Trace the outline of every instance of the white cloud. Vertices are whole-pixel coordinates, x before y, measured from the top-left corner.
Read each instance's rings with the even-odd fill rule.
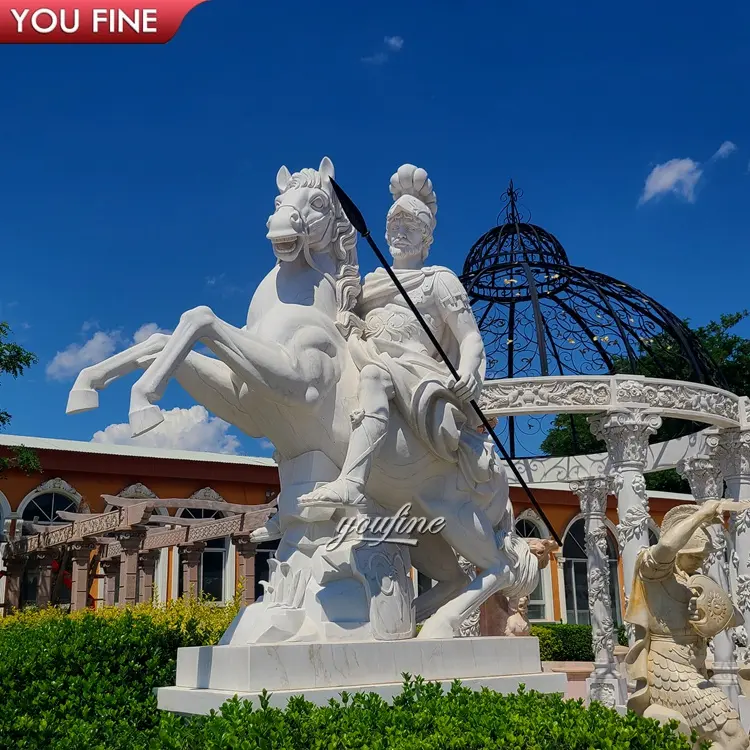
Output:
[[[149,432],[135,438],[132,438],[130,425],[126,423],[113,424],[94,434],[90,442],[123,445],[131,445],[167,449],[175,449],[233,454],[238,454],[241,446],[238,438],[229,432],[232,426],[217,417],[211,416],[203,406],[197,405],[189,408],[176,408],[169,410],[163,410],[164,420],[161,424]]]
[[[120,334],[116,331],[108,332],[98,331],[83,344],[70,344],[66,349],[57,352],[46,368],[47,377],[54,380],[65,380],[76,377],[83,368],[99,362],[111,356],[115,351],[120,339]]]
[[[160,328],[157,323],[151,323],[143,324],[139,329],[137,329],[133,336],[133,343],[137,344],[147,340],[152,334],[159,333],[171,334],[169,330]]]
[[[362,60],[365,63],[375,65],[383,65],[388,61],[390,53],[397,53],[404,47],[404,40],[401,36],[384,36],[385,50],[377,52],[369,56],[363,57]]]
[[[644,189],[638,204],[643,204],[652,199],[663,194],[672,193],[677,195],[692,203],[695,199],[695,188],[703,173],[700,164],[688,158],[673,159],[665,163],[656,165],[646,179]]]
[[[711,158],[713,160],[721,159],[725,159],[737,150],[737,146],[733,142],[726,140],[728,141],[723,142]]]
[[[127,339],[123,336],[121,331],[97,331],[87,340],[83,344],[73,343],[61,351],[57,352],[46,368],[46,374],[49,379],[62,381],[75,378],[81,370],[93,364],[97,364],[111,356],[122,346],[130,346],[144,341],[151,335],[155,333],[171,333],[171,331],[161,328],[154,322],[142,325],[134,334],[132,340]],[[81,332],[86,333],[97,327],[95,322],[88,321],[83,324]]]

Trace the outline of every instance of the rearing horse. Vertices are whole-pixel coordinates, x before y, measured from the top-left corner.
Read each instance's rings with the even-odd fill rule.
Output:
[[[277,448],[279,465],[310,451],[323,451],[336,466],[342,466],[351,430],[350,415],[357,407],[358,372],[348,351],[347,336],[360,322],[354,312],[360,290],[355,231],[343,213],[332,189],[333,165],[326,156],[318,169],[304,169],[292,175],[282,166],[276,180],[279,191],[266,233],[278,261],[253,294],[243,328],[232,327],[203,305],[185,312],[172,335],[159,334],[81,372],[69,396],[68,414],[98,407],[98,392],[114,380],[139,368],[146,370],[132,388],[129,419],[135,437],[157,426],[164,418],[157,404],[172,377],[198,402],[251,437],[267,437]],[[411,502],[414,514],[446,519],[442,535],[423,535],[411,554],[414,566],[439,583],[416,600],[418,618],[430,615],[419,637],[453,637],[464,617],[496,591],[512,588],[520,596],[536,586],[537,570],[520,574],[501,534],[498,542],[496,526],[512,529],[512,513],[504,469],[496,467],[496,493],[487,501],[462,483],[458,465],[439,460],[418,438],[397,410],[393,410],[387,437],[374,464],[366,492],[377,505],[394,511]],[[453,549],[482,571],[470,585]],[[191,351],[198,341],[210,349],[217,359]]]

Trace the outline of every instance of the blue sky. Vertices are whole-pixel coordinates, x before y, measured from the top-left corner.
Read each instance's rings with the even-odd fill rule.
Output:
[[[440,200],[433,261],[459,269],[472,242],[494,224],[509,177],[520,187],[535,220],[562,240],[573,263],[606,272],[642,289],[696,325],[750,305],[747,300],[750,175],[750,100],[747,95],[750,7],[740,3],[464,3],[444,2],[312,3],[289,0],[282,5],[234,0],[210,0],[192,11],[175,38],[166,46],[6,46],[3,50],[0,186],[0,243],[5,259],[0,297],[0,317],[12,324],[17,340],[38,354],[41,363],[17,382],[2,380],[0,404],[14,415],[10,433],[86,440],[109,427],[106,439],[123,440],[132,377],[103,391],[100,410],[74,417],[63,414],[74,367],[88,358],[123,347],[145,323],[171,330],[183,310],[206,303],[229,322],[242,325],[251,292],[273,261],[264,226],[275,196],[274,177],[282,162],[294,170],[332,157],[340,183],[350,192],[380,236],[389,201],[388,179],[407,160],[427,168]],[[177,412],[163,445],[260,453],[268,450],[194,410]],[[193,404],[175,383],[160,404],[166,409],[187,409]],[[370,252],[361,246],[363,272],[375,267]]]

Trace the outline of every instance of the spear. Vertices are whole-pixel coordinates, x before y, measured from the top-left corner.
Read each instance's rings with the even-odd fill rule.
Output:
[[[427,323],[413,302],[372,237],[362,214],[351,199],[332,177],[330,180],[331,184],[345,214],[357,232],[367,241],[381,264],[415,316],[443,361],[457,382],[460,376]],[[562,542],[540,506],[531,490],[495,432],[491,424],[476,401],[472,399],[470,403],[485,429],[490,436],[535,509],[550,531],[557,545],[562,547]]]

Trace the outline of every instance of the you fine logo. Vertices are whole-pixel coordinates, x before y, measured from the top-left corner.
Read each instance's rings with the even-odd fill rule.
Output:
[[[375,546],[385,542],[398,543],[414,547],[419,541],[412,538],[412,534],[440,534],[446,525],[446,519],[440,516],[430,520],[423,517],[410,517],[411,503],[402,506],[395,516],[372,517],[365,515],[341,518],[337,526],[334,535],[326,545],[327,550],[336,550],[350,535],[354,535],[359,542],[366,542],[370,546]]]
[[[139,2],[124,2],[111,5],[106,4],[107,0],[85,0],[76,3],[50,4],[42,0],[34,4],[29,4],[29,0],[0,0],[0,43],[26,44],[30,43],[105,44],[119,43],[134,44],[164,44],[173,38],[187,15],[192,9],[207,0],[143,0]]]

